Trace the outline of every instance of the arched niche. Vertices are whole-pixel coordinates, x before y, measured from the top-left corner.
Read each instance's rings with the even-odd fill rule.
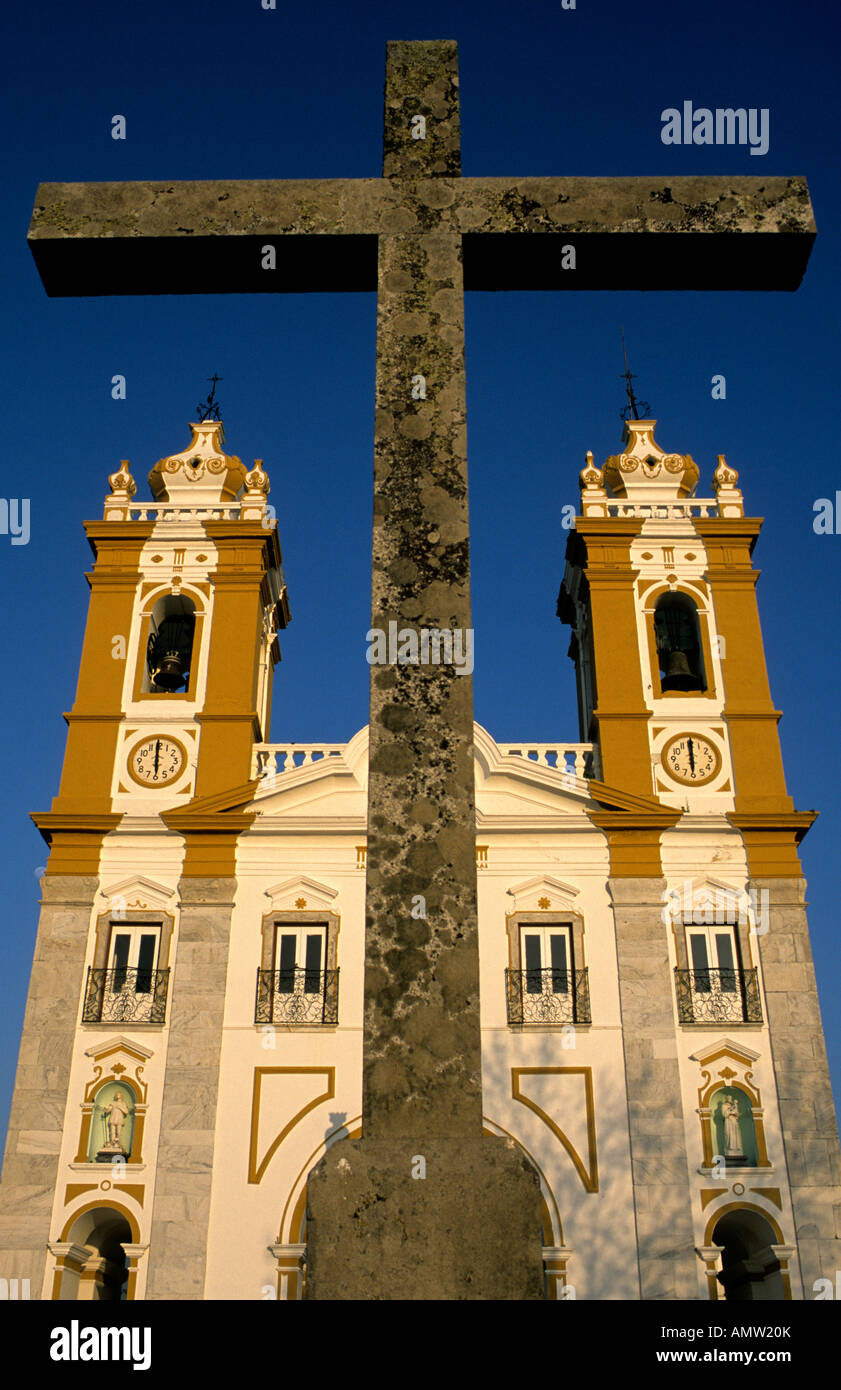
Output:
[[[132,1154],[137,1103],[138,1099],[132,1087],[122,1080],[109,1080],[99,1087],[94,1096],[86,1157],[88,1162],[112,1162],[122,1156],[128,1159]],[[119,1148],[113,1147],[111,1121],[119,1122]]]
[[[727,1165],[741,1167],[754,1167],[758,1165],[758,1143],[755,1123],[750,1099],[741,1088],[734,1086],[723,1086],[715,1090],[709,1100],[712,1141],[714,1156],[723,1156]]]

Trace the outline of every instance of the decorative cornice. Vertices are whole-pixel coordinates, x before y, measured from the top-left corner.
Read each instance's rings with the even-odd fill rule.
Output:
[[[674,811],[670,808],[665,808],[657,798],[627,792],[600,781],[592,780],[588,784],[592,798],[604,809],[635,813],[644,816],[651,815],[657,817],[665,816],[671,821],[680,819],[682,811]]]
[[[179,808],[161,813],[161,818],[169,829],[183,835],[198,834],[238,835],[247,831],[255,820],[256,812],[247,813],[224,811],[197,813],[191,810]]]
[[[733,812],[729,813],[727,818],[736,830],[768,833],[781,832],[794,834],[796,843],[799,844],[818,817],[819,813],[815,811],[767,813]]]
[[[122,813],[90,813],[49,812],[45,813],[29,813],[31,818],[47,843],[50,844],[53,835],[60,832],[71,832],[98,835],[104,835],[115,829],[122,820]]]

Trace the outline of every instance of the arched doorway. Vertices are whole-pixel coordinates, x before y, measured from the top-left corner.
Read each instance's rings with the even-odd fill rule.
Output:
[[[784,1301],[786,1297],[781,1271],[780,1260],[772,1247],[779,1244],[779,1237],[769,1222],[758,1212],[746,1209],[735,1209],[723,1215],[712,1231],[712,1242],[722,1248],[722,1270],[717,1276],[727,1301]]]
[[[95,1207],[82,1213],[69,1229],[65,1239],[75,1247],[73,1259],[65,1261],[59,1296],[61,1300],[120,1301],[126,1299],[129,1273],[129,1261],[123,1246],[132,1243],[134,1238],[128,1220],[120,1212],[108,1207]],[[88,1251],[87,1258],[82,1258],[82,1251]]]

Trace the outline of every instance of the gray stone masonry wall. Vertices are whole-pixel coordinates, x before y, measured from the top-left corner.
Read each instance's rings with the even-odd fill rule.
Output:
[[[98,886],[96,876],[43,876],[42,903],[10,1117],[0,1193],[0,1277],[30,1280],[31,1298],[40,1298],[48,1241],[60,1237],[50,1227],[81,994],[92,907]]]
[[[182,878],[180,885],[181,907],[170,1007],[170,1029],[162,1107],[146,1293],[146,1299],[201,1299],[204,1294],[219,1073],[231,922],[236,879]]]
[[[758,938],[778,1098],[805,1299],[815,1298],[814,1282],[821,1277],[831,1279],[834,1290],[836,1273],[841,1267],[841,1156],[806,917],[804,882],[803,878],[754,880],[751,887],[768,893],[768,931],[758,934]],[[772,1162],[779,1163],[784,1155],[768,1152]]]
[[[609,880],[615,923],[637,1237],[641,1299],[646,1300],[698,1299],[697,1262],[692,1222],[683,1111],[672,998],[673,974],[669,964],[667,928],[662,919],[665,883],[662,879],[613,878]]]

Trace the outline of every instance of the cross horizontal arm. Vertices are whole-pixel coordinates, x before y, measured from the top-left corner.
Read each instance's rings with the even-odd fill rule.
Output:
[[[377,236],[439,229],[462,233],[466,290],[561,289],[795,289],[801,280],[815,236],[815,224],[804,178],[432,178],[428,179],[297,180],[44,184],[38,188],[28,240],[48,295],[54,296],[119,294],[374,290],[377,284]],[[263,269],[262,249],[268,242],[276,246],[276,270]],[[575,247],[574,269],[561,248]],[[417,207],[427,210],[429,226],[418,220]]]

